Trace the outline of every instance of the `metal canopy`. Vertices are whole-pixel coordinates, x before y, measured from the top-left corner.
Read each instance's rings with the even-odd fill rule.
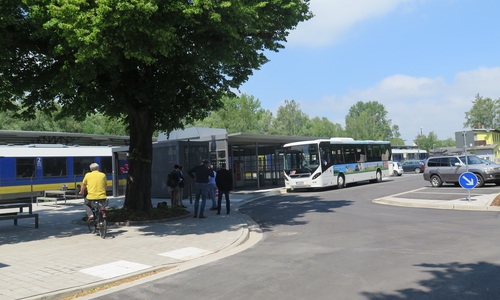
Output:
[[[5,145],[10,144],[16,145],[37,144],[57,144],[70,145],[93,146],[126,146],[130,144],[130,136],[116,136],[92,134],[71,133],[40,131],[24,131],[4,130],[0,130],[0,143]],[[155,137],[152,141],[156,141]]]
[[[26,131],[0,130],[0,145],[4,145],[11,144],[15,145],[38,144],[58,144],[71,145],[94,146],[128,146],[130,143],[130,136],[115,136],[92,134],[71,133],[40,131]],[[248,133],[241,133],[227,134],[227,143],[234,146],[255,146],[256,142],[260,146],[267,146],[283,144],[291,142],[318,139],[318,137],[290,136],[272,135]],[[209,137],[215,134],[219,137],[225,134],[225,129],[219,130],[200,128],[192,128],[182,132],[177,132],[170,135],[170,140],[200,139],[203,140],[203,137]],[[166,136],[160,134],[159,138],[153,138],[153,142],[160,140],[166,140]]]
[[[234,146],[242,146],[255,145],[256,142],[260,146],[283,144],[291,142],[309,140],[314,140],[319,138],[317,137],[291,136],[272,135],[245,133],[238,133],[228,134],[228,143]]]

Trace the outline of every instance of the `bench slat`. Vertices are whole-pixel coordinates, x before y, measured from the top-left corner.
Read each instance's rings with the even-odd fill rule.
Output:
[[[9,216],[16,215],[19,213],[15,212],[10,212],[8,213],[0,213],[0,216]]]
[[[57,206],[57,202],[63,200],[64,200],[66,204],[66,198],[62,197],[37,197],[36,200],[36,204],[38,205],[39,200],[54,201],[56,206]]]
[[[35,218],[35,228],[38,228],[38,214],[17,214],[15,215],[0,215],[0,220],[14,220],[14,225],[17,225],[17,220],[20,219],[31,218]]]

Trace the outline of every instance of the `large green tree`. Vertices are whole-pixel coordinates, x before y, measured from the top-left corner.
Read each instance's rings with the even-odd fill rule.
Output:
[[[195,126],[198,126],[214,128],[224,128],[229,133],[243,132],[265,134],[271,125],[272,117],[271,112],[262,108],[259,100],[246,94],[242,94],[241,96],[224,96],[221,100],[223,106],[219,109],[210,113],[208,117],[203,120],[194,123]]]
[[[391,144],[392,145],[405,145],[405,140],[402,139],[399,130],[399,126],[397,125],[393,125],[391,129],[392,131],[392,138],[390,138]]]
[[[419,149],[423,149],[429,152],[432,149],[438,148],[447,143],[444,141],[440,141],[438,140],[438,136],[432,131],[426,136],[422,133],[418,134],[415,139],[414,142],[417,146]]]
[[[387,118],[387,112],[384,106],[376,101],[365,102],[359,101],[351,107],[345,118],[345,122],[346,124],[345,129],[347,136],[351,137],[357,140],[388,140],[392,137],[391,120]]]
[[[473,105],[470,111],[465,112],[466,123],[464,121],[464,127],[468,127],[476,129],[480,126],[483,128],[499,129],[500,125],[499,115],[500,111],[499,112],[500,99],[494,100],[490,98],[484,98],[477,93],[474,100],[472,101]]]
[[[0,53],[1,94],[0,108],[11,108],[13,103],[20,103],[25,109],[22,114],[26,118],[33,116],[38,109],[47,112],[54,111],[55,101],[62,106],[61,115],[72,115],[82,121],[86,115],[98,112],[114,118],[124,118],[130,132],[129,167],[124,207],[146,211],[151,208],[152,136],[156,129],[169,132],[204,116],[221,106],[220,99],[247,80],[253,71],[268,61],[264,54],[266,50],[277,51],[282,48],[288,34],[300,22],[310,19],[309,0],[236,1],[190,0],[88,0],[7,0],[2,3],[0,29],[4,46]]]
[[[100,113],[89,115],[82,121],[76,121],[73,117],[60,115],[59,118],[45,114],[41,111],[36,111],[33,117],[25,120],[14,117],[17,112],[9,111],[0,111],[0,130],[13,130],[36,131],[50,131],[76,133],[111,135],[117,135],[124,136],[129,134],[126,127],[119,119],[111,118]],[[58,111],[62,108],[56,104],[54,108]]]
[[[306,125],[309,120],[308,115],[303,112],[300,108],[300,104],[294,100],[285,100],[285,105],[278,108],[277,115],[274,123],[276,124],[273,128],[271,134],[288,135],[296,136],[299,135],[306,135]]]
[[[306,136],[331,138],[332,137],[345,137],[345,132],[340,124],[336,123],[333,123],[325,117],[320,118],[315,116],[314,118],[310,119],[306,122],[305,134]]]

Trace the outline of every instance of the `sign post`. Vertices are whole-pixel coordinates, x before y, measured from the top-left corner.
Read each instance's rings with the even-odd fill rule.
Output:
[[[478,182],[477,176],[474,173],[470,172],[465,172],[460,175],[459,179],[459,183],[462,187],[463,188],[468,190],[468,201],[471,201],[471,197],[470,192],[471,189],[475,188]]]

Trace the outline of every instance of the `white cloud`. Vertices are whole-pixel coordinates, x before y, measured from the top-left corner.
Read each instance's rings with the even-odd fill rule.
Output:
[[[441,78],[414,77],[402,75],[395,75],[385,78],[373,86],[363,90],[352,90],[348,94],[339,96],[335,95],[325,96],[319,101],[301,101],[301,109],[310,116],[326,116],[333,122],[345,125],[344,119],[352,105],[359,101],[365,102],[376,101],[384,105],[388,113],[388,118],[392,120],[392,125],[398,125],[403,138],[407,144],[412,144],[412,140],[416,137],[422,127],[425,135],[432,131],[437,134],[439,139],[454,138],[455,132],[463,130],[463,124],[465,120],[465,112],[472,108],[472,101],[478,93],[482,96],[497,99],[500,94],[500,68],[488,68],[482,67],[475,70],[461,72],[456,74],[453,82],[447,83]]]
[[[370,19],[382,16],[396,9],[399,4],[415,2],[417,0],[378,0],[376,1],[370,0],[311,0],[310,7],[315,17],[308,21],[299,24],[296,29],[291,32],[287,40],[291,44],[295,44],[311,46],[322,46],[337,43],[343,39],[349,30],[357,23]]]

